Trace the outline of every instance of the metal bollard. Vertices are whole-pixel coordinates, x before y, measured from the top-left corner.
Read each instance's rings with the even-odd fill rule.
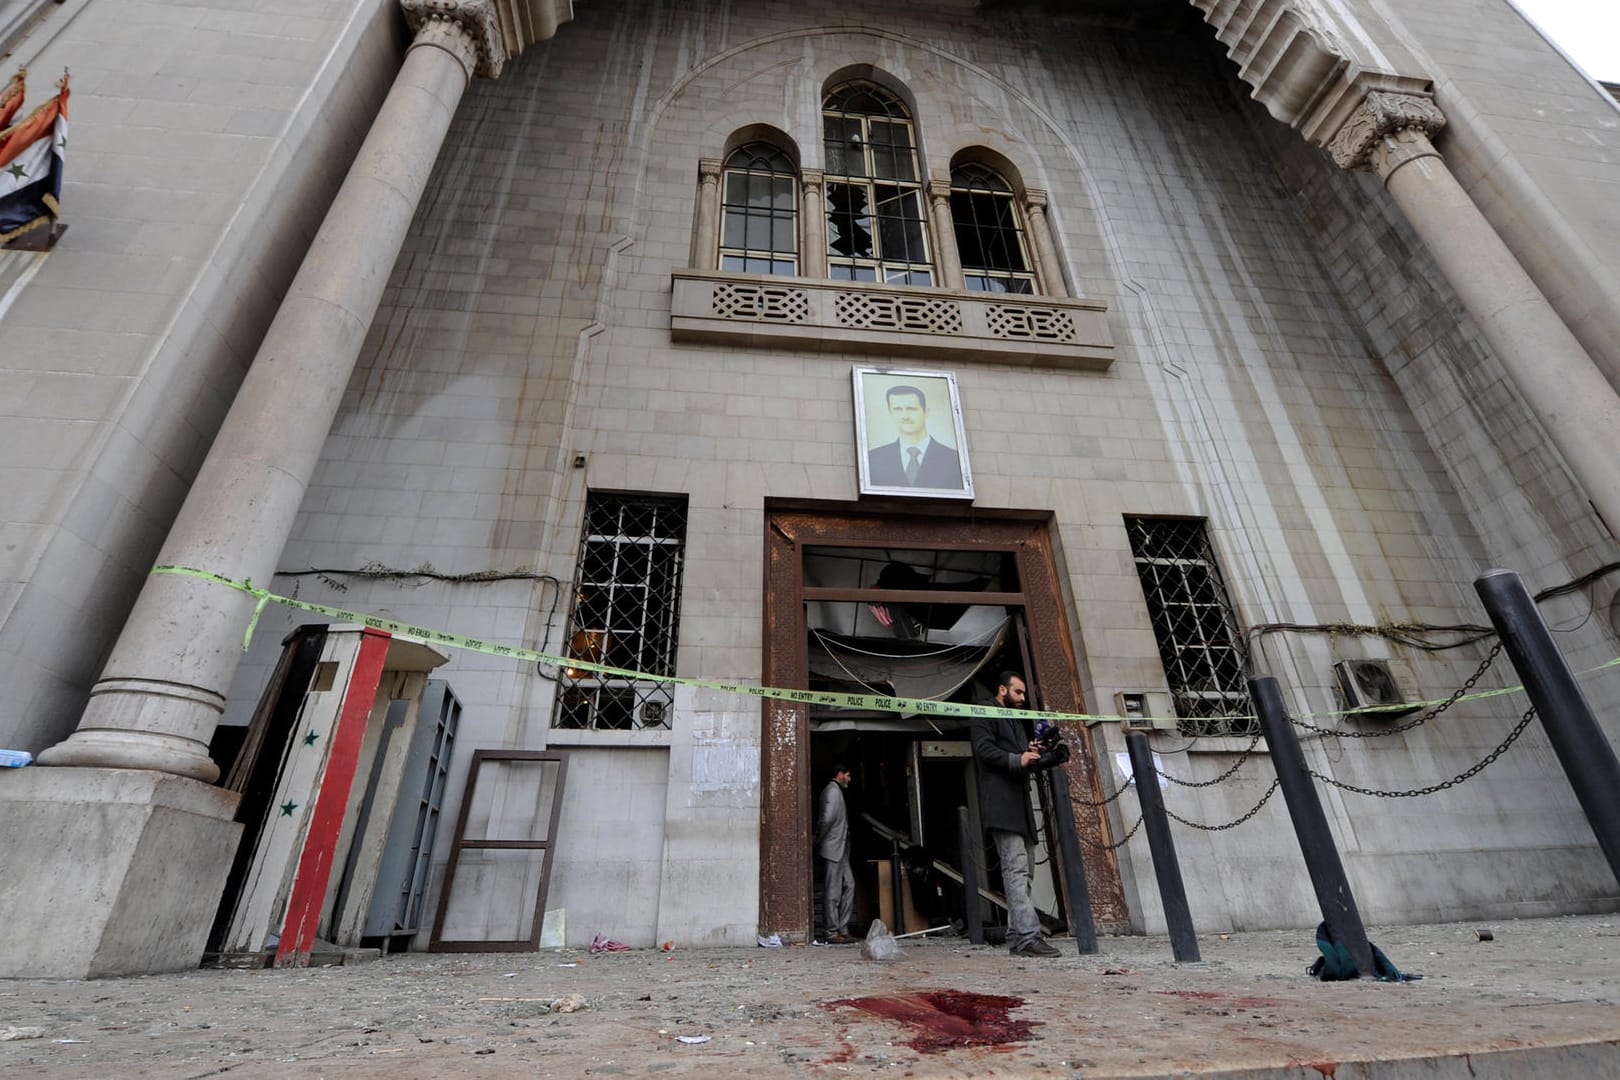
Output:
[[[964,920],[970,943],[977,945],[984,945],[984,934],[979,892],[980,882],[977,839],[973,833],[968,807],[960,806],[958,810],[960,846],[964,896]]]
[[[1500,636],[1509,659],[1518,674],[1583,811],[1616,878],[1620,880],[1620,763],[1540,614],[1517,572],[1494,568],[1475,580],[1475,588]]]
[[[1080,847],[1076,833],[1072,804],[1067,787],[1067,772],[1060,766],[1046,770],[1052,816],[1059,849],[1058,854],[1066,892],[1068,924],[1080,955],[1097,953],[1098,949],[1096,929]]]
[[[1179,962],[1199,962],[1201,958],[1183,882],[1147,736],[1141,731],[1126,731],[1126,741],[1155,871],[1175,960]]]
[[[1260,719],[1271,757],[1325,922],[1336,941],[1348,951],[1362,976],[1376,975],[1372,949],[1313,783],[1308,774],[1301,749],[1290,722],[1277,680],[1268,676],[1248,680],[1249,691]]]

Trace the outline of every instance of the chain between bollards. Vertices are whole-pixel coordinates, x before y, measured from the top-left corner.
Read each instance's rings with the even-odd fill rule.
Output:
[[[1332,786],[1358,794],[1384,798],[1398,798],[1417,797],[1436,793],[1467,781],[1490,765],[1516,741],[1537,713],[1532,705],[1522,716],[1520,720],[1501,743],[1476,764],[1455,777],[1421,788],[1395,791],[1364,788],[1338,780],[1313,770],[1308,770],[1311,777]]]
[[[1387,728],[1362,731],[1326,728],[1295,718],[1290,718],[1290,722],[1296,727],[1319,734],[1341,738],[1360,739],[1388,737],[1406,732],[1424,724],[1445,712],[1470,692],[1478,681],[1492,665],[1503,649],[1503,642],[1498,640],[1477,668],[1449,698],[1407,722]],[[1378,711],[1373,710],[1365,713],[1348,713],[1344,715],[1357,715],[1363,718],[1374,718]]]

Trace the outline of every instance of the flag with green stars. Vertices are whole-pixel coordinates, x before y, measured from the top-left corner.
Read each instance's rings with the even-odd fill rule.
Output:
[[[67,134],[68,75],[64,73],[57,95],[28,114],[25,119],[0,131],[0,244],[58,220],[60,213],[59,202]]]

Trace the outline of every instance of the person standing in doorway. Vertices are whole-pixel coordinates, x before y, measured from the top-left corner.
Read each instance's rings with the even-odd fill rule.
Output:
[[[833,766],[832,777],[822,790],[818,801],[817,854],[822,864],[824,889],[824,915],[827,940],[838,945],[855,941],[848,933],[853,908],[854,882],[850,859],[848,818],[845,791],[852,779],[852,773],[846,765],[840,763]]]
[[[1031,897],[1034,827],[1028,783],[1038,768],[1040,753],[1033,747],[1020,720],[1011,716],[973,717],[970,722],[971,742],[979,773],[980,808],[983,823],[998,854],[1004,888],[1009,906],[1009,952],[1017,956],[1054,957],[1061,954],[1041,937],[1038,917]],[[999,675],[992,705],[1004,709],[1025,709],[1027,692],[1023,676],[1007,670]]]

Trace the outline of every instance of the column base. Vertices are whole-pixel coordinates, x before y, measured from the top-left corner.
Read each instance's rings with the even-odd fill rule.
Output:
[[[0,894],[0,978],[84,978],[190,970],[200,963],[243,827],[233,819],[239,796],[192,779],[149,770],[27,767],[0,771],[0,850],[5,851],[5,882]]]
[[[40,765],[55,767],[76,767],[104,771],[156,771],[193,779],[209,785],[218,780],[221,769],[209,758],[207,746],[195,740],[140,731],[80,729],[65,740],[41,752],[36,759]]]
[[[209,757],[207,744],[190,735],[208,736],[214,730],[227,702],[222,694],[197,685],[153,679],[104,676],[93,686],[78,729],[64,741],[46,749],[37,757],[41,765],[98,769],[149,770],[170,773],[211,784],[219,778],[219,768]]]

